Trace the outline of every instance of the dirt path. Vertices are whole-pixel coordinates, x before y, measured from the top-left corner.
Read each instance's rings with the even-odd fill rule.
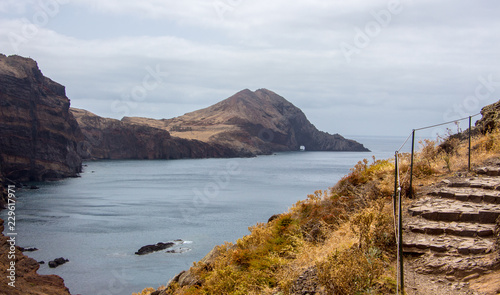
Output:
[[[405,264],[405,289],[407,295],[481,295],[495,295],[498,293],[490,293],[480,292],[471,289],[471,283],[469,282],[458,281],[454,279],[444,277],[446,276],[420,274],[412,265],[416,263],[414,258],[409,258]]]

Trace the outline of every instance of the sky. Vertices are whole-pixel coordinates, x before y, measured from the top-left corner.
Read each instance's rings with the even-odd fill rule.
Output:
[[[253,91],[263,88],[276,92],[301,109],[319,130],[346,135],[406,136],[414,129],[478,114],[482,107],[500,100],[500,2],[493,0],[466,1],[462,0],[364,0],[337,1],[331,0],[182,0],[0,0],[0,52],[7,55],[15,54],[35,59],[44,75],[65,86],[73,107],[83,108],[102,116],[120,119],[124,116],[139,116],[159,119],[176,117],[211,105],[247,88]],[[444,134],[449,126],[428,129],[429,135]]]

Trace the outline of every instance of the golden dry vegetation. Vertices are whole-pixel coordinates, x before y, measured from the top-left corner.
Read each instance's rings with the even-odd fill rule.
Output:
[[[350,172],[333,187],[324,191],[317,191],[268,223],[261,223],[249,228],[250,234],[233,243],[227,243],[218,247],[219,255],[209,263],[198,262],[189,270],[202,284],[180,287],[176,282],[158,290],[165,290],[167,294],[289,294],[294,282],[308,269],[316,269],[315,284],[327,294],[394,294],[396,287],[396,244],[392,198],[394,189],[394,159],[369,161],[365,159],[353,167]],[[423,140],[415,157],[413,184],[416,190],[459,172],[468,171],[468,140],[455,135],[440,141]],[[474,167],[500,156],[500,130],[485,135],[477,134],[472,138],[472,163]],[[400,167],[403,191],[408,191],[409,154],[400,154]],[[149,295],[154,289],[147,289],[140,294]]]

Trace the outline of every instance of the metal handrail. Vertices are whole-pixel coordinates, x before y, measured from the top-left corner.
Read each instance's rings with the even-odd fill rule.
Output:
[[[394,206],[394,213],[395,217],[397,209],[398,221],[397,233],[398,237],[397,239],[398,267],[398,271],[399,281],[397,285],[398,293],[400,292],[404,295],[404,280],[403,257],[403,245],[402,222],[402,207],[401,184],[399,170],[399,154],[411,137],[412,139],[410,172],[409,195],[411,199],[413,195],[413,171],[414,165],[415,143],[415,139],[416,131],[424,130],[462,121],[468,119],[469,123],[468,136],[468,170],[470,173],[471,167],[471,154],[472,118],[480,115],[480,113],[466,117],[451,121],[420,128],[414,129],[399,149],[395,153],[395,173],[394,196],[393,204]]]

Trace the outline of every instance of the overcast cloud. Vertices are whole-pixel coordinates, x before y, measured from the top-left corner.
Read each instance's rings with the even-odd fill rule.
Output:
[[[104,117],[140,116],[156,118],[170,118],[211,105],[243,89],[267,88],[281,95],[303,110],[313,124],[324,131],[346,135],[408,135],[412,129],[477,113],[485,105],[500,100],[500,3],[496,1],[429,1],[425,0],[353,1],[302,0],[296,1],[226,0],[0,0],[0,52],[8,55],[15,54],[35,59],[44,74],[65,86],[73,107],[84,108]]]

